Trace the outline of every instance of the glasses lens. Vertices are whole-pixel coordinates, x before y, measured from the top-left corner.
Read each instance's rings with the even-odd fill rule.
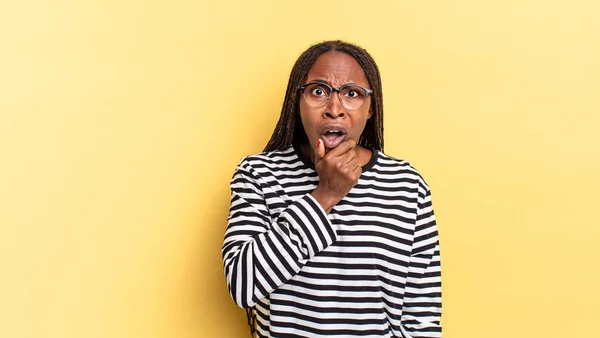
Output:
[[[357,86],[349,86],[343,88],[340,93],[340,97],[342,104],[346,109],[353,110],[359,109],[365,103],[367,95],[366,91],[362,88]]]
[[[325,105],[328,101],[331,94],[330,90],[327,86],[320,84],[314,83],[316,84],[311,84],[307,85],[304,91],[304,97],[308,105],[314,107],[321,107]]]

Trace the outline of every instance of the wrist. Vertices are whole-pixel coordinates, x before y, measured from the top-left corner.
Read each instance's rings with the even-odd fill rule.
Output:
[[[311,194],[313,198],[317,201],[326,212],[328,215],[332,209],[339,201],[338,197],[333,196],[330,194],[324,193],[318,186]]]

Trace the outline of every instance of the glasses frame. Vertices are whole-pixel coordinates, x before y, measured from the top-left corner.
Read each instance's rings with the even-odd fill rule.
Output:
[[[333,87],[326,83],[321,81],[313,81],[299,87],[298,89],[301,91],[303,98],[308,105],[314,108],[319,108],[324,106],[328,104],[331,99],[333,92],[338,92],[338,99],[343,107],[348,110],[352,111],[357,110],[363,107],[364,103],[359,107],[354,109],[350,109],[345,106],[340,94],[341,94],[341,91],[347,87],[358,87],[365,91],[365,103],[367,98],[373,94],[373,90],[364,87],[354,83],[349,83],[345,84],[338,88]],[[319,106],[311,106],[308,102],[305,96],[305,89],[309,86],[315,84],[322,85],[326,87],[331,91],[323,105]]]

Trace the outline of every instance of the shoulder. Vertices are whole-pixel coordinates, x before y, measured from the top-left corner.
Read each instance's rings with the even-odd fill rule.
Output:
[[[237,167],[253,168],[258,167],[272,166],[290,164],[298,161],[298,158],[294,151],[295,150],[291,147],[283,150],[278,150],[266,152],[262,152],[257,154],[250,155],[243,157]]]
[[[419,190],[424,192],[429,190],[429,187],[420,172],[409,162],[403,159],[391,156],[380,151],[378,151],[378,156],[376,164],[373,168],[373,172],[377,175],[383,175],[395,177],[399,179],[408,180],[413,182],[419,185]]]
[[[233,175],[232,182],[239,180],[255,182],[257,184],[263,184],[272,185],[277,183],[281,177],[288,176],[292,173],[306,175],[302,162],[292,147],[287,149],[263,152],[243,157],[237,166]]]
[[[290,147],[286,149],[264,152],[246,156],[242,158],[236,169],[236,172],[248,174],[256,178],[263,177],[278,177],[282,175],[287,175],[291,173],[307,175],[306,166],[300,158],[293,147]]]

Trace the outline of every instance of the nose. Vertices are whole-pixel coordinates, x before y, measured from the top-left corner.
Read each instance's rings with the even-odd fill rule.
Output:
[[[326,108],[324,113],[326,118],[334,118],[332,119],[344,117],[345,115],[344,109],[341,103],[339,95],[341,95],[337,92],[333,91],[329,100],[325,108]]]

